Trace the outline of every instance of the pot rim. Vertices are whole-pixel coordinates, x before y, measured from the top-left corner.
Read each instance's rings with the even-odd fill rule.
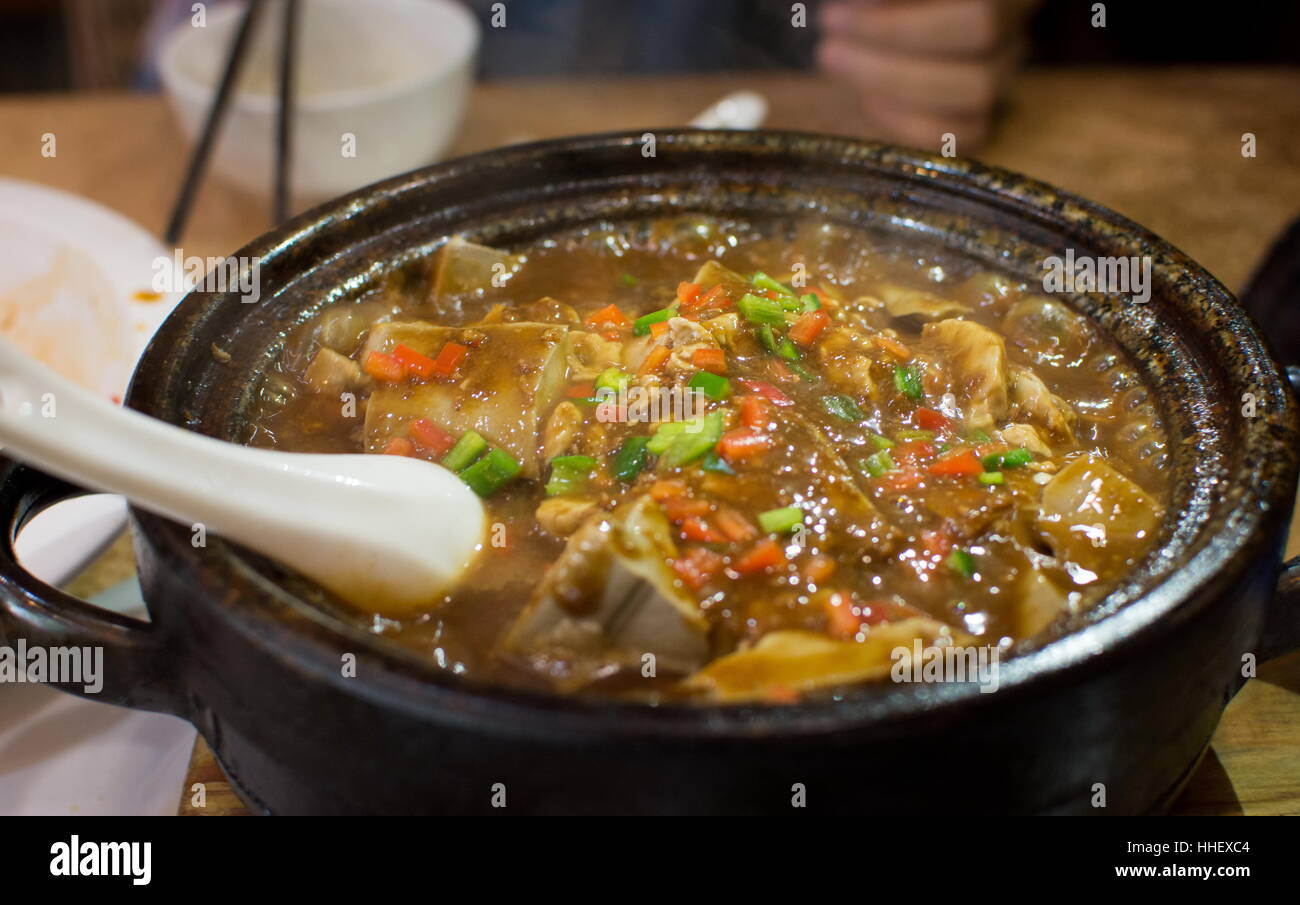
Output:
[[[974,712],[984,705],[1087,667],[1102,670],[1120,653],[1150,639],[1154,632],[1189,618],[1231,587],[1259,558],[1276,556],[1274,533],[1288,515],[1296,485],[1297,418],[1295,404],[1280,369],[1259,332],[1225,287],[1177,248],[1114,211],[1047,184],[1001,168],[858,139],[802,132],[705,130],[669,128],[565,137],[481,152],[387,179],[319,206],[250,242],[234,254],[269,261],[368,209],[449,182],[475,170],[538,166],[554,153],[572,156],[612,147],[634,147],[650,132],[660,148],[717,149],[760,155],[781,149],[860,163],[889,177],[963,189],[983,207],[997,207],[1021,220],[1047,217],[1074,225],[1079,237],[1107,237],[1152,255],[1200,339],[1216,329],[1230,334],[1240,364],[1223,375],[1258,392],[1261,416],[1246,420],[1234,443],[1249,467],[1227,470],[1212,517],[1221,524],[1178,568],[1087,625],[1000,663],[999,691],[984,696],[973,683],[861,685],[839,694],[791,704],[651,705],[519,690],[454,676],[415,653],[337,620],[276,584],[236,549],[218,541],[195,551],[187,529],[133,508],[139,528],[170,568],[196,571],[215,566],[227,588],[232,581],[251,593],[221,595],[211,603],[233,619],[250,642],[273,656],[292,657],[303,670],[343,691],[416,713],[551,736],[589,733],[665,737],[753,738],[818,734],[943,718],[958,706]],[[177,308],[142,357],[125,403],[150,414],[149,371],[164,361],[170,332],[180,338],[197,320],[206,301],[191,293]],[[342,680],[339,667],[340,641],[357,654],[357,678]],[[1198,316],[1190,302],[1194,293],[1202,295],[1208,316]],[[1215,351],[1212,343],[1196,351],[1207,358]],[[1171,388],[1151,386],[1157,396],[1168,396]],[[296,615],[292,628],[283,617]]]

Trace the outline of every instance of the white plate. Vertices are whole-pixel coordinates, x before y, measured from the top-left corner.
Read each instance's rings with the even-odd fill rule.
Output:
[[[23,348],[83,386],[115,401],[121,400],[141,352],[182,294],[152,292],[159,261],[171,262],[170,253],[157,239],[123,216],[75,195],[32,183],[0,178],[0,328]],[[16,547],[20,558],[40,578],[56,583],[66,580],[101,550],[125,522],[125,506],[119,498],[97,495],[61,505],[37,517],[23,532]]]
[[[0,178],[0,326],[21,346],[73,380],[111,400],[120,401],[140,353],[181,296],[179,292],[153,294],[153,280],[158,260],[171,261],[169,250],[136,224],[85,199],[35,184]],[[0,814],[174,814],[194,735],[193,727],[175,718],[133,712],[83,700],[37,685],[0,686]],[[125,522],[125,505],[120,497],[97,495],[66,502],[41,514],[26,527],[16,543],[19,557],[36,576],[57,585],[74,575],[115,537]],[[143,612],[137,587],[113,588],[95,602],[123,611]]]

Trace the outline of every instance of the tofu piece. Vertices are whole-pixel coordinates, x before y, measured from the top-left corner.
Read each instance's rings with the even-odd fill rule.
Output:
[[[463,360],[454,380],[432,380],[425,383],[379,384],[371,395],[366,408],[366,451],[381,452],[393,436],[404,436],[411,420],[427,418],[456,435],[472,429],[519,460],[526,478],[538,478],[541,465],[539,450],[542,418],[562,396],[566,380],[567,328],[558,325],[523,323],[500,324],[466,328],[444,327],[425,322],[389,322],[376,325],[367,341],[362,360],[373,351],[390,352],[399,342],[424,355],[435,357],[447,341],[462,341],[470,333],[478,343]]]
[[[657,673],[689,673],[703,664],[708,657],[708,623],[697,603],[682,590],[668,562],[677,554],[670,526],[657,504],[646,496],[621,506],[612,513],[599,513],[588,520],[572,537],[506,635],[502,645],[505,654],[523,659],[565,689],[574,689],[622,667],[639,668],[645,654],[654,654]]]
[[[439,251],[433,289],[433,298],[436,303],[450,296],[483,291],[493,286],[504,286],[524,264],[525,257],[467,241],[458,235],[450,239]]]

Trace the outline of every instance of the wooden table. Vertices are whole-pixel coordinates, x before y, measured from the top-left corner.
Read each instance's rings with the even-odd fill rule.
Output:
[[[974,156],[1043,179],[1108,205],[1171,240],[1235,290],[1240,290],[1270,241],[1300,209],[1300,69],[1197,69],[1033,70],[1019,76],[996,135]],[[748,87],[765,93],[772,105],[768,126],[871,135],[874,128],[859,116],[853,98],[843,87],[808,74],[733,74],[706,77],[486,83],[476,87],[456,152],[469,152],[505,143],[574,133],[679,124],[727,91]],[[186,147],[160,98],[119,94],[5,98],[0,104],[0,174],[57,186],[98,201],[160,233],[186,161]],[[1300,654],[1269,663],[1229,706],[1208,757],[1175,808],[1175,813],[1300,813]],[[184,242],[185,253],[206,256],[231,252],[269,227],[265,203],[231,190],[213,179],[204,186]],[[182,813],[227,814],[243,811],[200,741],[190,779],[207,785],[207,808],[194,810],[184,794]],[[57,157],[41,157],[41,135],[57,135]],[[1256,135],[1257,157],[1241,157],[1242,134]],[[1292,529],[1288,555],[1300,553],[1300,531]],[[87,591],[99,584],[93,571],[82,582]],[[120,563],[126,553],[120,549],[107,559]]]

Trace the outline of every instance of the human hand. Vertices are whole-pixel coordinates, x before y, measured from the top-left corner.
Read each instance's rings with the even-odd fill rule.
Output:
[[[865,112],[893,140],[931,149],[940,145],[944,133],[952,132],[961,149],[979,145],[988,135],[996,102],[1024,47],[1023,27],[1038,0],[839,0],[822,7],[820,19],[822,34],[817,50],[818,65],[854,84]]]

